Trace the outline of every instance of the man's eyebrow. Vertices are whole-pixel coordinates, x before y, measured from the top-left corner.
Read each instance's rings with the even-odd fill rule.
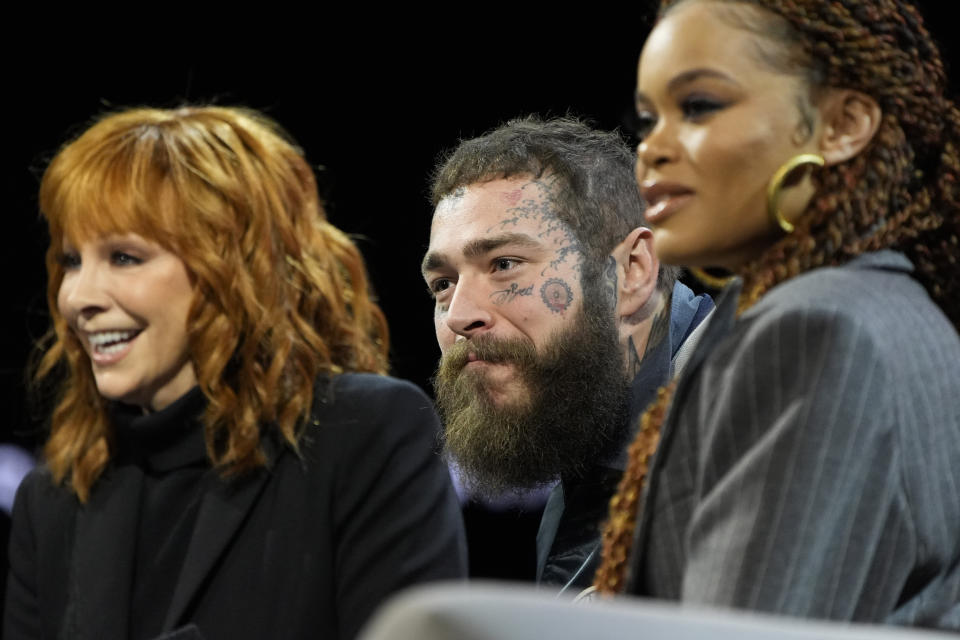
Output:
[[[681,73],[671,79],[667,85],[667,91],[672,93],[676,91],[682,86],[704,77],[717,79],[726,82],[730,84],[739,85],[732,77],[727,74],[717,70],[709,68],[696,68]],[[635,103],[645,103],[650,102],[649,98],[639,90],[635,92]]]
[[[424,256],[421,266],[421,273],[425,274],[429,271],[434,271],[445,265],[449,262],[444,254],[436,252],[430,252]]]
[[[541,242],[526,234],[518,233],[504,233],[492,237],[474,240],[466,244],[463,249],[463,253],[466,258],[474,258],[482,256],[494,250],[507,245],[516,245],[527,248],[539,248],[543,246]]]
[[[517,233],[504,233],[492,237],[473,240],[465,244],[462,251],[465,258],[472,259],[479,257],[504,246],[512,245],[535,249],[543,247],[542,243],[527,234]],[[445,254],[438,252],[429,252],[424,258],[421,265],[422,274],[440,269],[448,264],[449,260]]]

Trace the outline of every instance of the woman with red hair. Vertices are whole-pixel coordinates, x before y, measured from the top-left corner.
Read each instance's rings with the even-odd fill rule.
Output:
[[[428,400],[415,386],[387,377],[387,327],[370,293],[361,256],[351,241],[324,218],[312,171],[300,151],[271,121],[250,110],[214,107],[187,107],[173,110],[137,109],[106,116],[61,150],[43,175],[39,203],[50,230],[48,301],[53,323],[37,373],[39,379],[56,377],[61,387],[44,452],[45,465],[24,480],[15,508],[4,637],[150,638],[192,625],[200,637],[351,638],[382,598],[411,583],[465,575],[465,552],[460,517],[445,467],[434,451],[437,420]]]

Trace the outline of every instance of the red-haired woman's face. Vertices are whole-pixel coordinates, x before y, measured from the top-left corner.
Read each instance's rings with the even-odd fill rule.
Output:
[[[193,289],[186,266],[178,256],[136,234],[103,236],[74,247],[65,243],[63,250],[64,274],[58,297],[58,308],[88,354],[99,393],[106,398],[140,406],[150,410],[159,410],[171,403],[196,384],[196,376],[189,354],[187,318],[193,297]]]
[[[643,139],[637,149],[636,175],[648,204],[647,219],[654,228],[654,246],[661,261],[670,264],[735,268],[754,257],[779,236],[766,213],[766,187],[772,176],[783,163],[798,153],[815,151],[819,119],[816,109],[809,106],[808,122],[800,110],[808,91],[799,78],[774,71],[757,58],[758,35],[732,25],[718,15],[720,2],[691,2],[676,7],[655,27],[644,47],[638,67],[637,106]],[[809,182],[801,188],[787,190],[782,208],[799,213],[810,198]]]

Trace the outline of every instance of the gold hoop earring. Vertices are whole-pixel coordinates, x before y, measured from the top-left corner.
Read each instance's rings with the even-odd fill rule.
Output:
[[[716,290],[722,290],[736,277],[732,275],[724,277],[711,275],[704,269],[696,267],[686,267],[687,271],[700,282],[708,288]]]
[[[773,224],[779,227],[784,233],[789,234],[795,230],[795,226],[785,218],[779,208],[779,201],[784,181],[790,173],[800,166],[809,164],[821,167],[825,164],[824,158],[817,154],[799,154],[787,161],[776,171],[768,185],[767,192],[767,204],[768,214]]]

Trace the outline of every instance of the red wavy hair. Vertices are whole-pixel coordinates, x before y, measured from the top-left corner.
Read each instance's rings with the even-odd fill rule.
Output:
[[[260,441],[262,424],[271,424],[295,450],[301,427],[310,410],[316,376],[351,371],[386,373],[388,337],[384,315],[371,297],[362,258],[352,241],[327,221],[318,196],[314,175],[301,152],[275,123],[251,110],[207,106],[172,109],[134,109],[107,115],[61,149],[45,171],[40,188],[40,208],[49,225],[51,241],[46,260],[49,277],[47,294],[52,323],[35,376],[39,382],[59,370],[64,374],[45,449],[45,459],[57,483],[65,480],[83,502],[111,456],[112,436],[104,399],[99,396],[86,353],[58,310],[57,296],[63,275],[60,259],[64,240],[77,247],[93,237],[135,232],[181,257],[190,272],[195,292],[187,327],[193,367],[208,404],[204,418],[206,444],[211,461],[226,474],[240,473],[265,463]]]

